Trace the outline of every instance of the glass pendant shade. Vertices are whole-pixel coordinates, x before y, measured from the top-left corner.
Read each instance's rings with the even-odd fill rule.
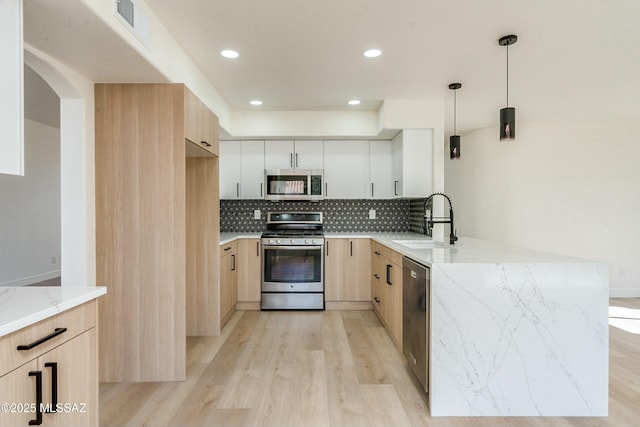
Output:
[[[514,107],[505,107],[500,110],[500,140],[511,140],[515,138],[515,116],[516,116]]]
[[[456,159],[460,158],[460,136],[458,135],[454,135],[450,136],[450,158],[452,159]]]

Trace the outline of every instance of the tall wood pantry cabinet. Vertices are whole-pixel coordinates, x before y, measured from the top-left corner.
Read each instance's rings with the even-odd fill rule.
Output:
[[[97,284],[108,288],[107,295],[100,300],[100,321],[103,326],[100,336],[100,381],[111,382],[173,381],[186,379],[186,335],[218,335],[220,330],[219,276],[218,120],[183,84],[95,84],[96,251]]]

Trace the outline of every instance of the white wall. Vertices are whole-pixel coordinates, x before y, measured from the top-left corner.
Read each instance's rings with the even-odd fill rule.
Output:
[[[60,276],[61,233],[60,186],[60,130],[25,118],[25,176],[16,176],[0,174],[0,258],[0,285],[22,285]]]
[[[517,140],[500,143],[498,127],[482,129],[461,137],[461,159],[445,161],[445,189],[453,198],[456,217],[456,225],[460,235],[499,241],[519,246],[607,262],[610,269],[612,296],[640,296],[640,267],[638,245],[640,238],[640,168],[637,163],[640,156],[640,123],[557,122],[553,123],[518,123]]]

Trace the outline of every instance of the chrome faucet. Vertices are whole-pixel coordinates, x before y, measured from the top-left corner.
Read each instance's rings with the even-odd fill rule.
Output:
[[[458,238],[455,233],[456,231],[454,227],[454,216],[451,199],[445,193],[437,192],[428,196],[425,201],[424,208],[424,213],[425,211],[423,229],[425,235],[430,236],[432,235],[432,231],[433,225],[437,223],[450,224],[450,244],[454,245]],[[431,210],[427,210],[430,201],[436,194],[446,198],[449,204],[449,217],[442,217],[436,218],[431,215]]]

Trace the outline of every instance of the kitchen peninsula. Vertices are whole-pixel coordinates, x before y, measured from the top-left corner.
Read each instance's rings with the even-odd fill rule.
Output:
[[[607,265],[569,257],[544,253],[471,238],[460,238],[456,245],[438,244],[418,250],[396,242],[397,238],[378,238],[380,242],[431,268],[430,294],[429,385],[430,412],[432,416],[606,416],[608,412],[608,314],[609,278]]]

